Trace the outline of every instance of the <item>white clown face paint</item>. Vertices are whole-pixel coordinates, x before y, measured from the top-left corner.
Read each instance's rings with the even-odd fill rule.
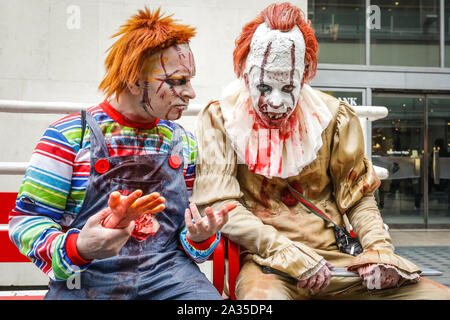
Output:
[[[264,22],[256,30],[251,42],[250,51],[246,63],[246,69],[244,75],[249,90],[253,108],[263,124],[271,128],[277,128],[283,125],[287,121],[294,111],[297,105],[300,94],[304,69],[305,44],[303,36],[298,27],[295,27],[288,32],[282,32],[278,30],[269,29]]]

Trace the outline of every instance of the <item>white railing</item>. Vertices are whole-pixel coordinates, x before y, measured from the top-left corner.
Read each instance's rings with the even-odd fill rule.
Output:
[[[70,114],[76,112],[78,112],[82,109],[86,109],[91,106],[97,105],[97,103],[83,103],[61,102],[36,102],[32,101],[10,100],[0,100],[0,112],[5,113],[18,113],[20,114],[25,113],[48,114]],[[202,108],[202,104],[190,104],[187,110],[182,114],[188,116],[196,116]]]
[[[85,109],[90,106],[97,105],[94,103],[83,103],[61,102],[38,102],[32,101],[10,100],[0,100],[0,112],[5,113],[27,113],[50,114],[68,114],[77,112],[81,109]],[[385,117],[389,114],[387,108],[383,106],[354,106],[355,111],[359,117],[363,117],[370,121],[374,121]],[[187,110],[182,114],[186,116],[196,116],[205,105],[206,104],[190,104]]]
[[[0,175],[23,175],[28,167],[29,162],[0,162]]]
[[[83,103],[61,102],[41,102],[12,100],[0,100],[0,113],[16,113],[21,114],[25,113],[48,114],[68,114],[77,112],[90,106],[97,105],[94,103]],[[359,118],[369,121],[374,121],[386,117],[388,113],[387,107],[377,106],[353,106]],[[23,175],[28,167],[28,162],[0,162],[0,175]],[[196,116],[205,105],[201,104],[190,104],[188,108],[183,114],[185,116]],[[377,175],[381,179],[386,179],[388,176],[388,171],[384,168],[378,167],[374,167]]]
[[[365,118],[369,121],[373,121],[384,118],[388,115],[388,110],[386,107],[382,106],[353,106],[357,115],[361,118]]]

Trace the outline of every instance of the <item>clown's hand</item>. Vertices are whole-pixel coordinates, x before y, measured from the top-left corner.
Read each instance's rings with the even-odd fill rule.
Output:
[[[368,264],[357,269],[358,272],[363,281],[363,285],[368,289],[383,289],[397,286],[400,282],[402,278],[394,268],[386,268],[385,266],[377,264]]]
[[[145,215],[159,212],[165,209],[165,198],[161,197],[159,193],[155,192],[145,196],[142,196],[142,190],[136,190],[127,196],[123,196],[117,191],[111,193],[109,198],[108,205],[112,213],[103,221],[103,226],[109,228],[124,228],[128,226],[130,222],[140,218]]]
[[[185,211],[185,222],[187,230],[187,237],[194,242],[200,242],[204,241],[208,239],[219,231],[225,224],[228,220],[228,213],[236,207],[236,204],[227,204],[223,207],[217,212],[213,212],[212,207],[207,207],[205,210],[205,216],[202,218],[200,214],[195,203],[191,203],[189,207]]]
[[[331,262],[326,262],[324,266],[317,272],[313,275],[308,278],[302,280],[298,280],[297,287],[307,289],[322,290],[326,288],[329,284],[331,280],[331,273],[330,269],[334,268],[333,264],[329,263]]]

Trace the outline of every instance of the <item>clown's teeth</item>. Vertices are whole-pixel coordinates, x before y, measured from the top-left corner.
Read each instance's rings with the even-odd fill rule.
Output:
[[[283,114],[268,114],[268,117],[272,120],[277,120],[283,117],[285,115]]]

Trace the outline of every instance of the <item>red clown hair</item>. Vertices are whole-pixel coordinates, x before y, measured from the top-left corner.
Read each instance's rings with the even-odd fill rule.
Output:
[[[234,70],[238,78],[241,78],[245,69],[246,60],[250,50],[250,45],[254,34],[259,25],[265,22],[269,28],[286,32],[290,30],[297,25],[304,37],[306,47],[305,58],[305,69],[303,79],[302,79],[305,84],[313,79],[317,70],[317,62],[318,44],[310,21],[306,22],[303,12],[298,8],[287,2],[279,4],[273,4],[264,9],[255,19],[245,25],[240,36],[236,41],[236,46],[233,55]]]
[[[114,94],[117,96],[129,85],[136,83],[141,74],[144,61],[152,54],[175,44],[186,43],[196,34],[195,28],[185,25],[177,24],[171,15],[163,17],[158,8],[155,12],[151,12],[147,7],[143,10],[139,10],[137,14],[131,17],[126,24],[122,25],[117,33],[110,38],[121,36],[107,51],[109,53],[105,61],[106,74],[103,80],[99,85],[99,89],[103,91],[108,98]]]

